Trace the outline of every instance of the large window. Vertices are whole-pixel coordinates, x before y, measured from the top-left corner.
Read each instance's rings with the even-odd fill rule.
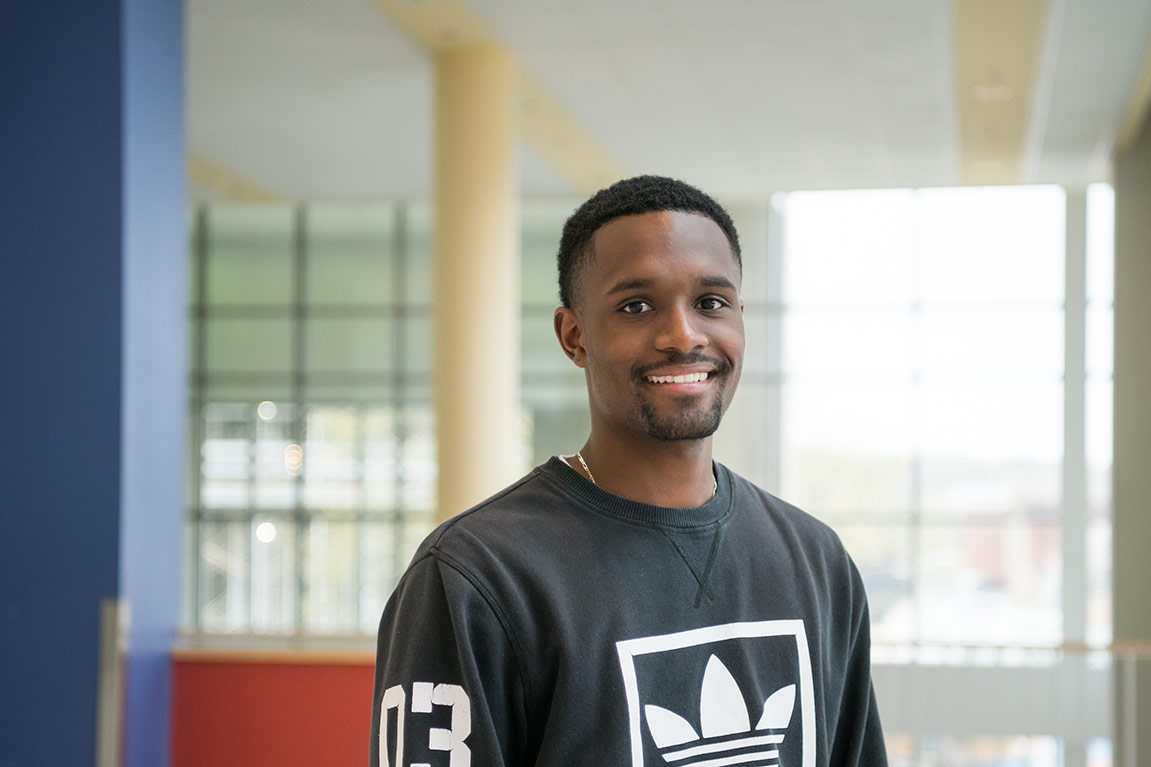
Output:
[[[868,582],[877,642],[1055,646],[1063,640],[1064,408],[1086,414],[1082,450],[1088,459],[1086,528],[1074,532],[1088,539],[1089,627],[1092,639],[1106,642],[1110,356],[1109,189],[1093,188],[1083,316],[1086,384],[1065,389],[1065,314],[1064,193],[1057,187],[797,193],[776,197],[770,228],[765,209],[735,207],[745,241],[748,359],[742,388],[718,444],[718,456],[766,487],[830,522],[844,536]],[[430,521],[435,502],[434,417],[431,408],[431,300],[428,208],[420,204],[346,203],[301,206],[216,204],[196,210],[193,230],[192,359],[191,624],[208,632],[372,632],[383,599]],[[588,428],[582,377],[557,349],[550,323],[556,292],[552,253],[572,201],[528,203],[523,210],[522,329],[524,436],[534,463],[579,446]]]
[[[847,541],[869,583],[874,636],[881,643],[907,642],[1055,645],[1061,641],[1061,466],[1063,450],[1064,196],[1061,189],[1050,187],[794,194],[780,202],[785,223],[781,493],[830,522]]]
[[[193,211],[192,235],[190,462],[186,624],[203,635],[320,636],[374,634],[384,602],[434,517],[436,474],[432,378],[430,213],[425,203],[210,204]],[[578,200],[525,203],[522,213],[522,363],[524,470],[557,452],[573,452],[587,434],[588,420],[582,374],[561,354],[550,328],[557,297],[554,257],[561,225]]]
[[[778,492],[835,526],[854,556],[868,585],[877,667],[893,764],[1109,765],[1107,654],[1088,651],[1110,640],[1109,564],[1111,189],[1101,185],[1073,196],[1056,187],[797,193],[776,197],[773,210],[779,239],[774,340],[779,370],[778,415]]]
[[[434,505],[435,468],[434,423],[431,407],[431,353],[428,221],[426,205],[346,204],[209,205],[194,212],[193,238],[191,455],[188,624],[205,633],[354,634],[372,633],[395,576],[429,526]]]
[[[747,356],[741,388],[716,442],[717,459],[828,522],[840,533],[863,573],[870,594],[876,660],[881,668],[914,669],[884,701],[895,764],[1107,765],[1106,725],[1086,713],[1071,734],[1045,726],[1044,710],[1106,708],[1106,687],[1090,687],[1103,659],[1076,650],[1075,684],[1024,703],[1029,719],[982,723],[984,680],[1018,672],[1019,686],[1048,684],[1075,648],[1110,640],[1111,189],[1100,185],[1073,196],[1056,187],[790,193],[765,204],[732,205],[744,248]],[[198,207],[192,215],[191,370],[187,625],[205,635],[370,637],[387,596],[434,516],[436,470],[432,380],[430,210],[422,203],[220,204]],[[522,206],[522,388],[524,468],[580,446],[589,429],[583,376],[558,349],[550,325],[556,301],[554,254],[562,222],[579,201],[529,201]],[[906,692],[942,683],[959,696],[945,722],[899,715],[925,703]]]

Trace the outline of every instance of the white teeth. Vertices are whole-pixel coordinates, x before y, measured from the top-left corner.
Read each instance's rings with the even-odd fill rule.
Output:
[[[652,383],[660,384],[669,383],[685,383],[702,382],[708,379],[708,372],[695,373],[683,375],[665,376],[648,376],[647,380]]]

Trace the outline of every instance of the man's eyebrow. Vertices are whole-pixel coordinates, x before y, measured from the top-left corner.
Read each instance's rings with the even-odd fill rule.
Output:
[[[656,281],[651,278],[637,278],[619,281],[606,292],[609,296],[614,294],[631,290],[650,288]],[[706,276],[699,279],[699,286],[710,288],[725,288],[735,290],[736,286],[728,278],[721,276]]]
[[[608,296],[617,293],[637,289],[647,288],[654,284],[654,280],[650,278],[638,278],[636,279],[624,280],[616,284],[606,292]]]
[[[737,289],[736,287],[728,278],[720,276],[701,277],[700,282],[701,286],[707,287]]]

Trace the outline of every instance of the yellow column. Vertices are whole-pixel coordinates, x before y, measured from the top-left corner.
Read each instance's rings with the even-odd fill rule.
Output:
[[[444,521],[512,482],[520,472],[519,357],[519,246],[515,150],[517,102],[517,76],[513,59],[501,48],[486,45],[441,51],[436,54],[435,296],[436,392],[438,448],[438,518]]]

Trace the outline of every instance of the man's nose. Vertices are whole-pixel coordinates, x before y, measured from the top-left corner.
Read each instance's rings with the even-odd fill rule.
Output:
[[[675,307],[666,312],[659,329],[659,334],[657,338],[657,347],[662,350],[672,350],[685,353],[708,345],[708,339],[700,325],[701,319],[692,307]]]

